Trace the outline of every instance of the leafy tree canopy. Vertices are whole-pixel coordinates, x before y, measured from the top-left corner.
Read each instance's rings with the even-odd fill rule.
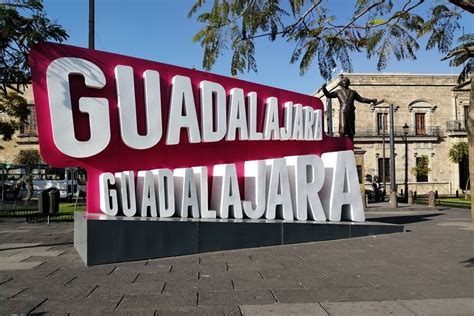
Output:
[[[17,129],[26,122],[29,113],[27,101],[21,95],[24,87],[31,82],[31,77],[28,59],[28,55],[31,48],[38,43],[51,40],[61,42],[67,38],[65,30],[54,22],[47,18],[41,0],[4,0],[0,5],[0,47],[1,51],[0,60],[0,88],[2,93],[0,97],[0,134],[4,140],[10,140]]]
[[[454,144],[449,151],[448,156],[450,161],[454,163],[459,163],[465,159],[469,157],[469,148],[467,143],[465,142],[459,142],[455,144]]]
[[[46,16],[41,0],[3,0],[0,6],[0,47],[1,51],[0,60],[0,74],[1,82],[0,87],[4,96],[8,96],[8,90],[11,89],[20,92],[21,87],[31,82],[31,76],[28,61],[28,55],[30,50],[35,44],[46,41],[56,41],[61,42],[68,37],[64,29]]]
[[[416,53],[420,48],[420,38],[426,38],[426,49],[436,49],[442,53],[448,53],[453,43],[455,31],[460,28],[459,22],[463,9],[474,13],[474,6],[471,0],[432,1],[418,0],[393,1],[389,0],[355,0],[353,15],[343,22],[341,18],[336,18],[337,8],[330,1],[318,0],[215,0],[208,4],[205,0],[196,0],[187,17],[195,16],[204,26],[193,38],[193,42],[199,42],[204,49],[203,68],[210,70],[222,53],[229,48],[232,52],[231,67],[232,76],[245,71],[257,71],[257,64],[255,58],[255,40],[264,36],[271,40],[284,39],[292,43],[295,47],[290,59],[291,64],[298,62],[302,74],[311,67],[312,63],[316,58],[322,78],[329,79],[332,70],[339,64],[345,72],[352,72],[351,52],[364,51],[368,58],[377,58],[377,69],[385,69],[391,56],[395,56],[397,60],[416,59]],[[460,59],[455,59],[451,62],[455,65]]]

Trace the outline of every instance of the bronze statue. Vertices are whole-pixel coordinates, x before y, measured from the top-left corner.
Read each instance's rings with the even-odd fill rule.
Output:
[[[362,97],[355,91],[349,88],[350,82],[348,78],[343,77],[338,84],[341,88],[333,92],[329,92],[326,88],[326,84],[322,84],[322,90],[324,94],[327,98],[337,98],[340,104],[339,127],[339,133],[340,137],[348,136],[353,142],[355,131],[355,110],[354,101],[365,103],[377,103],[377,99],[369,99]]]

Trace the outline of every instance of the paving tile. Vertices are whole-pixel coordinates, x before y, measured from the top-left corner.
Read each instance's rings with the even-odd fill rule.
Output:
[[[58,313],[81,313],[81,314],[93,312],[96,314],[104,312],[113,312],[123,296],[116,295],[104,296],[97,295],[87,298],[69,296],[49,297],[45,302],[32,311],[36,314],[49,313],[55,314]]]
[[[321,302],[328,301],[332,302],[345,301],[352,301],[353,299],[351,296],[340,289],[334,288],[322,288],[318,289],[304,289],[282,290],[272,290],[277,299],[279,303],[302,303]]]
[[[240,307],[243,315],[260,315],[264,316],[281,315],[305,315],[324,316],[328,315],[326,311],[317,303],[310,304],[282,304],[260,305],[241,305]]]
[[[390,301],[384,301],[380,302],[372,301],[365,302],[340,302],[336,303],[324,302],[320,304],[322,305],[329,315],[342,315],[360,316],[375,315],[390,315],[388,314],[413,316],[415,314],[405,307],[396,302]]]
[[[126,285],[122,283],[116,284],[100,284],[94,291],[92,295],[109,295],[113,294],[132,295],[136,295],[157,294],[162,293],[164,286],[165,282],[161,281],[162,282],[148,283],[131,283]]]
[[[269,290],[250,290],[246,291],[232,291],[214,292],[200,291],[198,294],[198,306],[215,305],[240,305],[269,304],[276,303],[275,298]]]
[[[8,300],[0,300],[0,315],[22,314],[26,314],[33,310],[37,306],[41,304],[46,298],[28,299],[19,299],[15,298]]]
[[[240,290],[263,289],[304,289],[303,283],[293,278],[274,278],[270,279],[245,280],[234,280],[234,286],[236,290]]]
[[[451,299],[438,299],[416,300],[406,300],[398,301],[398,303],[413,312],[417,315],[470,315],[474,314],[474,298],[453,298]]]
[[[189,306],[193,307],[196,306],[197,299],[197,295],[187,295],[173,294],[163,293],[165,294],[143,295],[125,295],[117,308],[117,311],[133,310],[150,309],[157,309],[164,306]]]

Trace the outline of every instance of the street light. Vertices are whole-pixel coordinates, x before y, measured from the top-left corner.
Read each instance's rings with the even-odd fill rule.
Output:
[[[409,201],[408,200],[408,145],[407,138],[409,130],[409,127],[406,122],[402,128],[403,130],[403,135],[404,135],[403,139],[405,144],[405,171],[404,190],[405,202]]]

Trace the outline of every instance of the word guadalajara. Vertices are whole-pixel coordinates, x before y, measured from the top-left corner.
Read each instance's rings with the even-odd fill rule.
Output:
[[[121,139],[126,146],[139,150],[151,148],[164,139],[166,146],[179,144],[181,131],[185,129],[189,143],[213,142],[238,140],[245,141],[274,140],[299,140],[318,141],[322,140],[322,111],[290,101],[284,103],[284,117],[280,117],[278,100],[275,96],[266,99],[263,129],[259,131],[257,125],[257,92],[244,93],[243,89],[236,87],[227,92],[221,84],[205,80],[200,82],[199,100],[194,99],[191,78],[177,74],[172,78],[167,126],[163,127],[160,76],[159,71],[149,70],[143,72],[143,81],[145,98],[146,132],[143,136],[138,132],[133,67],[118,65],[114,68],[120,125]],[[74,122],[69,84],[69,75],[74,74],[83,75],[85,84],[88,88],[99,89],[105,87],[106,81],[104,73],[97,65],[85,59],[73,57],[60,57],[49,63],[46,74],[50,112],[54,143],[62,153],[75,158],[84,158],[96,155],[107,147],[111,139],[109,107],[107,98],[93,97],[80,97],[79,102],[79,110],[89,114],[90,136],[89,140],[78,140],[74,133]],[[200,103],[200,123],[196,109],[196,103]],[[163,136],[165,128],[167,136]]]
[[[283,158],[249,161],[244,162],[244,192],[241,196],[235,164],[221,164],[213,166],[212,187],[209,200],[208,167],[179,168],[174,170],[160,169],[138,172],[135,179],[133,171],[128,171],[113,173],[106,172],[99,175],[100,208],[103,213],[113,216],[117,215],[150,217],[234,218],[300,220],[329,221],[339,221],[343,218],[354,221],[364,221],[364,215],[360,193],[354,155],[352,151],[326,152],[321,157],[314,155],[292,156]]]

